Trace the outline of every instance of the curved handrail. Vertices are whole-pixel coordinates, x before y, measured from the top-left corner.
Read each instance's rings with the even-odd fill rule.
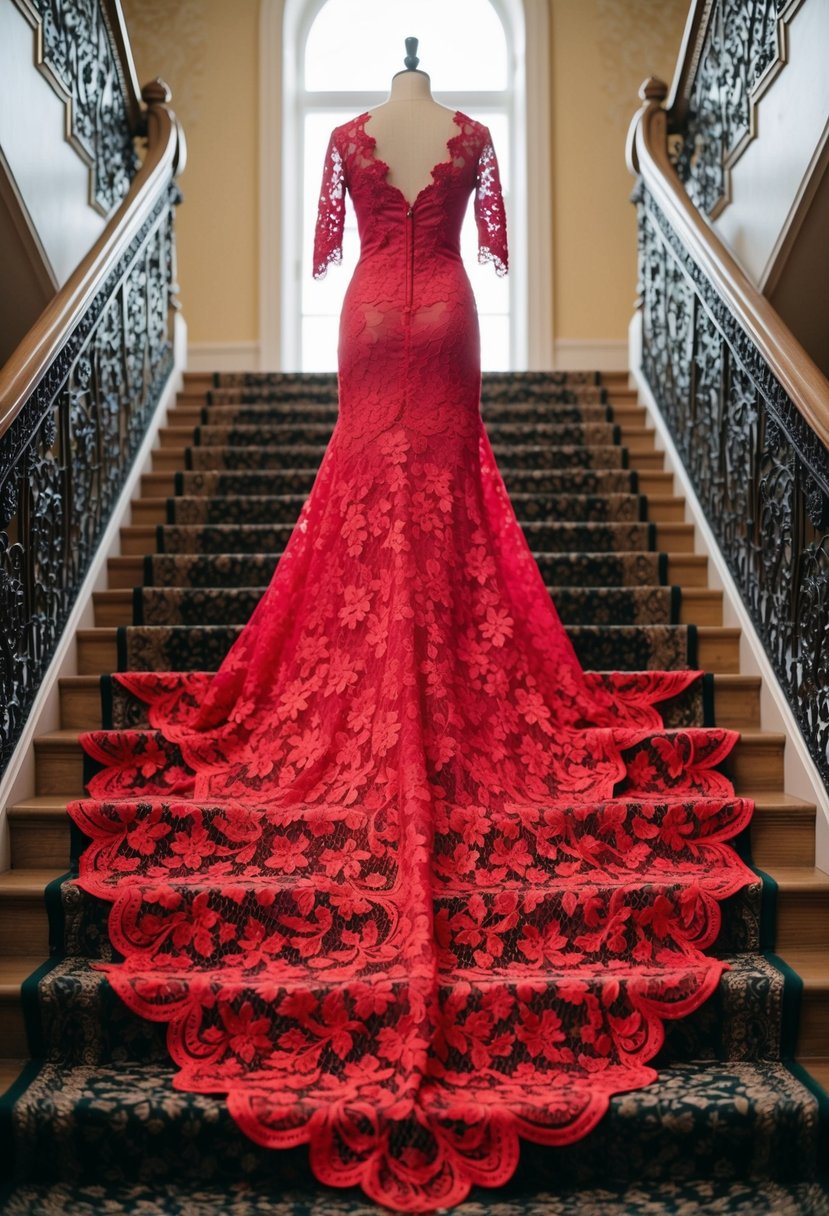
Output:
[[[626,146],[626,161],[631,174],[641,178],[682,242],[756,346],[804,420],[825,446],[829,448],[829,381],[800,344],[769,302],[751,282],[703,214],[696,208],[683,187],[668,154],[667,137],[667,112],[663,105],[668,92],[666,83],[650,77],[640,88],[639,95],[643,103],[632,119]]]
[[[0,437],[7,431],[65,344],[77,321],[152,210],[160,195],[185,165],[186,146],[182,129],[168,103],[171,99],[170,88],[158,79],[143,87],[142,96],[146,105],[147,151],[143,162],[124,198],[109,220],[102,234],[20,343],[0,370]]]

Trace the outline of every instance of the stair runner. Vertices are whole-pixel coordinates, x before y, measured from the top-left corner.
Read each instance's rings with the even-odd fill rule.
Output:
[[[221,1097],[175,1092],[162,1026],[132,1015],[90,963],[110,956],[105,905],[73,886],[70,872],[46,889],[52,956],[24,984],[24,1004],[33,1062],[0,1102],[2,1142],[11,1149],[4,1213],[190,1214],[356,1216],[379,1211],[362,1193],[326,1190],[309,1173],[306,1148],[269,1153],[245,1137],[228,1114]],[[559,1150],[523,1143],[519,1169],[508,1187],[477,1191],[456,1210],[459,1216],[580,1213],[829,1213],[819,1166],[827,1160],[827,1106],[822,1089],[792,1061],[801,982],[770,949],[774,922],[774,884],[758,870],[756,882],[725,902],[717,949],[730,963],[717,992],[692,1015],[667,1025],[656,1084],[613,1098],[607,1116],[587,1138]],[[166,511],[133,596],[133,624],[118,629],[118,669],[211,670],[217,666],[265,588],[313,479],[336,416],[336,379],[332,374],[216,375]],[[597,670],[696,666],[696,629],[679,622],[681,591],[667,584],[668,555],[655,551],[656,532],[599,376],[570,373],[484,373],[482,410],[502,473],[543,574],[584,666]],[[146,725],[146,708],[109,676],[101,677],[101,725],[107,728]],[[712,680],[709,676],[663,708],[666,725],[713,725]],[[73,828],[72,865],[85,844]],[[748,860],[749,839],[737,842]]]

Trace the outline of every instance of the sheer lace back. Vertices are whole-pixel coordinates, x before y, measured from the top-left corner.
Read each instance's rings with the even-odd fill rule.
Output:
[[[446,156],[432,167],[430,180],[410,203],[399,188],[388,180],[390,168],[387,162],[375,156],[376,140],[366,128],[372,115],[367,111],[332,131],[325,156],[315,231],[313,273],[315,278],[324,277],[329,263],[341,264],[346,190],[352,195],[362,239],[368,218],[379,216],[378,203],[396,205],[400,209],[415,208],[429,196],[453,188],[463,197],[464,205],[459,219],[462,223],[470,191],[474,191],[474,212],[478,236],[478,257],[480,262],[492,261],[498,276],[506,275],[508,268],[507,223],[498,163],[489,128],[457,110],[452,117],[459,130],[446,141]]]

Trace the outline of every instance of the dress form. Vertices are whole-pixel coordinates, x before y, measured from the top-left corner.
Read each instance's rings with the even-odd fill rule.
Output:
[[[387,102],[367,112],[371,115],[366,127],[367,134],[375,139],[374,155],[389,166],[387,180],[401,191],[410,204],[431,180],[431,171],[436,164],[449,158],[447,142],[458,130],[453,111],[435,101],[431,94],[429,74],[409,66],[393,76]],[[407,48],[411,42],[416,45],[416,40],[407,38]],[[410,56],[407,62],[417,63],[417,59]]]

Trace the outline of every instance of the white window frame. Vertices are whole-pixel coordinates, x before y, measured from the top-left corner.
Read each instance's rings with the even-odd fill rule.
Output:
[[[305,42],[314,20],[327,0],[260,0],[260,367],[264,370],[298,371],[300,363],[301,289],[301,251],[299,244],[307,201],[287,184],[302,182],[302,142],[305,113],[313,109],[353,104],[357,95],[360,99],[356,113],[384,102],[389,92],[306,93],[302,79]],[[548,0],[490,0],[502,22],[507,42],[510,72],[507,114],[511,137],[511,172],[509,213],[510,273],[510,342],[513,368],[545,369],[554,367],[550,154],[550,34]],[[486,122],[486,111],[504,113],[504,93],[436,92],[435,99],[452,108],[460,108]]]

